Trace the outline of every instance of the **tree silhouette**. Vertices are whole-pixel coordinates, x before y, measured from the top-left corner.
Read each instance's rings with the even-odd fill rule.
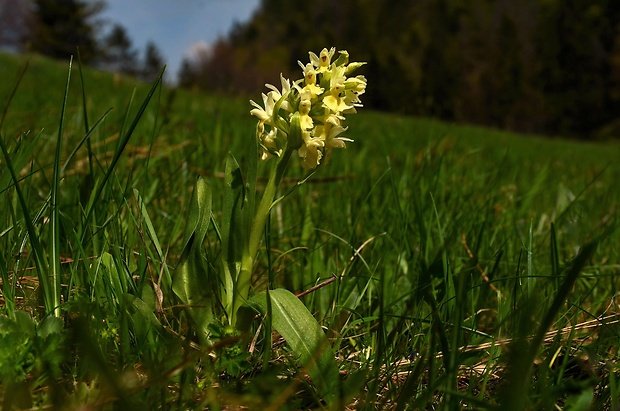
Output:
[[[150,82],[155,80],[163,68],[165,62],[163,57],[160,51],[157,47],[153,41],[149,41],[146,46],[144,58],[142,66],[141,74],[141,78],[146,81]]]
[[[285,0],[263,0],[252,19],[235,27],[228,36],[217,42],[208,61],[191,66],[191,73],[182,84],[214,91],[257,94],[265,82],[276,83],[280,70],[287,77],[298,71],[297,60],[306,58],[306,52],[332,46],[348,50],[356,60],[369,62],[361,71],[369,78],[369,86],[364,100],[366,105],[379,109],[441,118],[446,120],[482,124],[522,131],[579,136],[620,135],[620,54],[620,2],[607,0],[448,0],[315,0],[311,2],[293,2]]]
[[[31,50],[55,58],[64,59],[76,53],[76,49],[79,47],[82,61],[87,63],[93,60],[98,52],[98,45],[96,39],[96,23],[92,19],[104,8],[104,3],[97,1],[61,0],[33,0],[35,21],[32,33]]]
[[[102,50],[100,58],[103,61],[98,65],[107,70],[131,75],[135,75],[139,72],[138,61],[138,53],[133,47],[132,42],[125,28],[119,24],[114,24],[111,30],[104,38],[102,44]]]
[[[32,28],[34,16],[27,0],[0,0],[0,45],[14,50],[23,50],[31,36],[30,26]]]

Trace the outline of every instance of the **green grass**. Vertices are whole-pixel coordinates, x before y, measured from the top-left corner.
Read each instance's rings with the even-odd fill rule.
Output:
[[[300,298],[321,323],[335,348],[341,379],[341,396],[334,409],[616,409],[620,404],[618,342],[619,233],[614,228],[620,193],[620,144],[564,141],[363,111],[350,120],[347,136],[356,140],[274,210],[258,266],[256,291],[280,285],[298,293],[332,278],[336,280]],[[73,410],[86,405],[103,409],[228,409],[243,405],[251,409],[327,409],[280,337],[254,325],[255,334],[242,337],[243,348],[252,347],[251,354],[226,340],[209,348],[191,339],[191,325],[171,290],[170,278],[180,257],[191,191],[199,174],[213,189],[214,210],[221,210],[224,164],[228,151],[244,164],[255,125],[247,100],[160,88],[84,68],[83,85],[75,62],[63,111],[68,65],[33,57],[0,56],[0,108],[9,105],[0,130],[5,153],[0,159],[0,311],[0,397],[6,410],[54,405]],[[44,292],[57,294],[57,317],[45,315]],[[219,253],[218,236],[210,229],[203,247],[206,253]],[[28,66],[12,101],[8,100],[27,60]],[[305,173],[293,163],[290,185]],[[16,188],[10,167],[20,182]]]

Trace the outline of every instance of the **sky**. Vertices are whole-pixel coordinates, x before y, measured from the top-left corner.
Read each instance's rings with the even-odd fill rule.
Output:
[[[166,78],[171,81],[175,81],[182,58],[193,47],[210,45],[219,37],[227,34],[235,22],[242,22],[247,21],[258,7],[260,0],[106,0],[107,6],[103,12],[98,16],[110,23],[119,23],[126,29],[133,43],[133,47],[143,52],[147,41],[153,41],[161,52],[167,64]]]

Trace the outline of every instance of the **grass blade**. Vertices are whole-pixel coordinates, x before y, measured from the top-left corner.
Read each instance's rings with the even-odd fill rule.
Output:
[[[89,221],[97,203],[104,189],[124,151],[129,141],[141,119],[151,99],[162,81],[163,71],[162,71],[151,87],[148,93],[128,129],[123,135],[111,161],[102,180],[96,184],[95,191],[90,197],[88,204],[86,208],[84,221]],[[80,236],[83,241],[86,230],[84,230]]]
[[[158,260],[162,262],[164,278],[164,284],[166,287],[170,287],[171,281],[171,276],[165,261],[166,257],[161,245],[155,229],[152,222],[143,199],[136,188],[133,192],[140,213],[141,219],[145,224],[148,235],[152,242],[157,253]]]
[[[48,264],[45,258],[45,254],[36,229],[35,228],[24,196],[19,184],[19,180],[14,168],[9,154],[2,138],[0,138],[0,147],[8,170],[12,178],[24,218],[29,239],[32,247],[38,279],[40,283],[42,291],[45,309],[46,313],[50,313],[54,310],[53,300],[47,277],[49,270]]]
[[[49,264],[51,276],[51,293],[52,300],[50,303],[53,308],[52,314],[57,317],[60,317],[61,292],[60,242],[60,228],[59,205],[62,146],[65,116],[71,77],[72,63],[73,59],[71,58],[69,63],[69,67],[61,111],[58,134],[56,145],[52,183],[50,197],[50,235],[49,244],[50,248],[49,255],[50,260]]]
[[[550,306],[539,325],[537,331],[532,340],[528,343],[526,335],[518,335],[511,347],[511,352],[505,388],[501,398],[502,407],[506,410],[521,410],[526,408],[525,402],[529,396],[527,394],[527,383],[530,379],[533,363],[546,335],[561,307],[564,303],[577,279],[587,262],[593,255],[598,245],[598,241],[594,241],[585,245],[573,261],[572,265],[567,272],[561,286],[558,290]],[[526,314],[521,321],[526,321],[530,318]],[[521,329],[528,329],[524,324]]]

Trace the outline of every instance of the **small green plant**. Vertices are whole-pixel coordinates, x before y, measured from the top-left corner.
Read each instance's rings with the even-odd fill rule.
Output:
[[[270,210],[289,193],[277,198],[278,188],[292,157],[297,153],[303,167],[310,174],[296,184],[295,188],[306,182],[319,166],[328,162],[334,148],[344,148],[349,140],[341,135],[346,131],[345,115],[356,112],[361,103],[359,96],[365,92],[366,80],[364,76],[349,77],[365,63],[350,63],[348,53],[340,50],[338,58],[334,60],[335,48],[321,50],[320,56],[310,51],[310,64],[299,63],[303,70],[304,78],[293,82],[281,76],[281,90],[269,84],[270,92],[262,95],[264,107],[253,101],[251,113],[259,119],[251,145],[250,160],[244,177],[239,165],[231,154],[227,159],[225,175],[226,185],[220,226],[212,219],[212,192],[203,180],[196,182],[185,236],[184,251],[173,278],[173,290],[186,307],[200,338],[204,343],[214,336],[211,331],[213,323],[222,322],[230,328],[228,335],[235,330],[246,331],[247,323],[240,314],[242,306],[250,306],[270,316],[272,327],[282,335],[324,393],[333,393],[337,379],[337,370],[331,349],[326,349],[325,337],[318,323],[304,305],[287,289],[266,290],[251,296],[252,282],[256,258]],[[220,272],[215,272],[213,262],[202,258],[200,247],[212,222],[221,239]],[[256,197],[259,153],[268,168],[268,179],[258,203]]]

